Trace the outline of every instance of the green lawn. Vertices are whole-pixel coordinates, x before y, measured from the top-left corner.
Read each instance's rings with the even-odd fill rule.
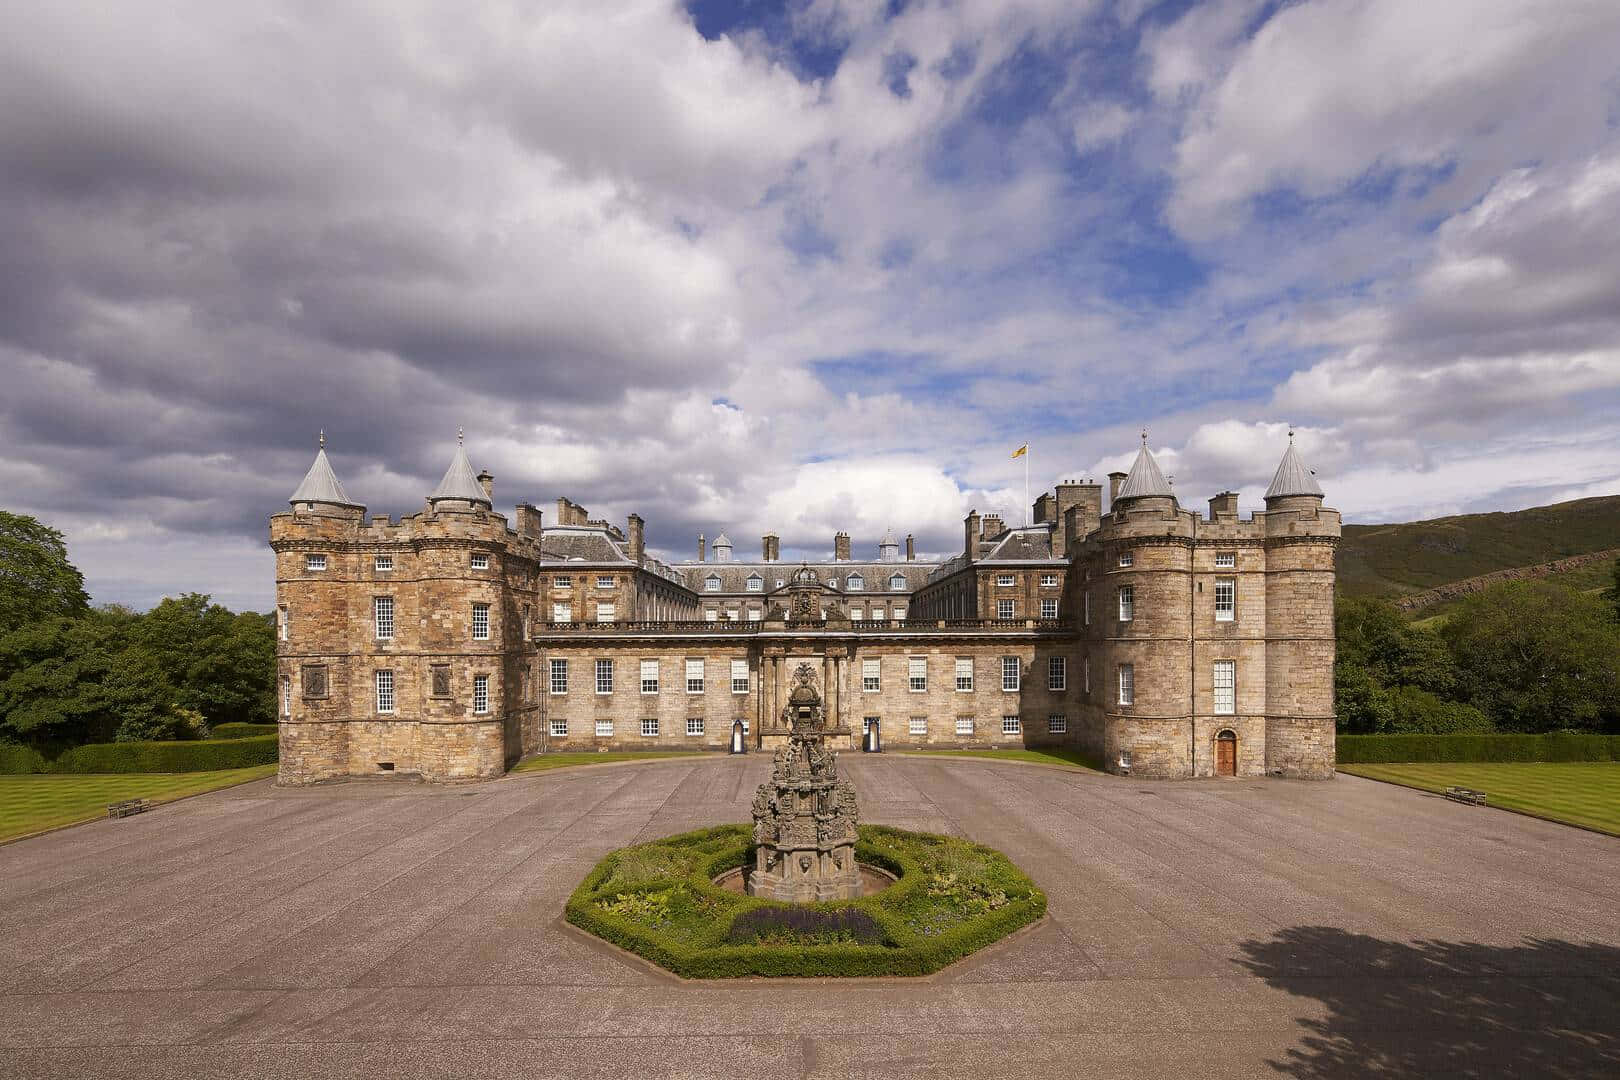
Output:
[[[1339,764],[1338,771],[1440,793],[1452,785],[1485,791],[1489,804],[1556,821],[1577,824],[1620,836],[1620,762],[1577,762],[1563,763]]]
[[[640,752],[564,752],[540,754],[522,760],[509,772],[514,773],[538,771],[577,765],[599,764],[648,759],[669,759],[702,755],[703,751],[644,751]]]
[[[104,817],[108,803],[143,797],[164,802],[275,775],[277,764],[192,773],[0,775],[0,841],[60,826]]]
[[[899,753],[910,755],[928,755],[983,758],[1080,767],[1095,771],[1102,771],[1100,763],[1077,749],[1065,747],[1027,749],[937,750],[904,750]]]

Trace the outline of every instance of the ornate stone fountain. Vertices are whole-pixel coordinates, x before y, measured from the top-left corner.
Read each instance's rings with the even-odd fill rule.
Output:
[[[836,754],[825,747],[827,729],[821,694],[817,691],[814,667],[802,664],[796,669],[782,720],[790,729],[789,740],[775,752],[772,777],[758,788],[753,804],[755,863],[747,878],[746,891],[751,895],[782,901],[799,902],[851,899],[863,894],[862,876],[854,855],[858,821],[854,786],[837,777]]]

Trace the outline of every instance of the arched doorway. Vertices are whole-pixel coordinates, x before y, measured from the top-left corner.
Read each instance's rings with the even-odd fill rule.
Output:
[[[1236,776],[1237,750],[1237,737],[1231,729],[1224,729],[1217,734],[1215,742],[1215,776]]]

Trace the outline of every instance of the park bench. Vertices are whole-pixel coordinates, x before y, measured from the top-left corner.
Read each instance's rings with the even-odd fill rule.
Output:
[[[147,811],[154,806],[151,800],[144,798],[138,798],[109,804],[107,808],[107,817],[112,818],[121,818]]]
[[[1447,798],[1475,805],[1487,805],[1487,797],[1485,792],[1463,787],[1452,786],[1447,788],[1445,794]]]

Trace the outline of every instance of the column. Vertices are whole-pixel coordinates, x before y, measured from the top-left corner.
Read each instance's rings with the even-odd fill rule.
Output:
[[[787,659],[786,655],[779,655],[773,658],[774,666],[774,673],[773,684],[774,688],[773,701],[773,708],[771,720],[773,728],[780,726],[781,722],[782,711],[786,703],[786,687],[785,687]]]

